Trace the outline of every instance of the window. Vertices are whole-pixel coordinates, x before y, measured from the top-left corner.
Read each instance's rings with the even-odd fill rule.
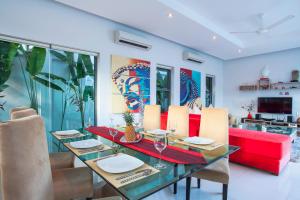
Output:
[[[163,68],[162,67],[158,67],[157,70],[157,81],[156,88],[157,86],[156,104],[161,105],[161,112],[166,112],[171,102],[171,69]]]
[[[206,102],[206,107],[209,107],[210,105],[215,106],[215,94],[214,89],[215,81],[215,77],[211,75],[207,75],[206,78],[206,96],[205,94]]]
[[[97,60],[96,55],[79,53],[72,50],[66,51],[39,46],[20,43],[9,42],[0,40],[0,123],[9,119],[9,110],[18,106],[22,105],[33,108],[43,117],[47,134],[49,151],[52,152],[59,150],[55,140],[50,135],[49,131],[54,130],[79,129],[94,124],[95,114],[95,72]]]

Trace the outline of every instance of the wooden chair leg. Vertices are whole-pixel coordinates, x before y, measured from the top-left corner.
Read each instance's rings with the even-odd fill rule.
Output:
[[[223,184],[223,200],[227,200],[228,192],[228,184]]]
[[[201,184],[201,179],[198,178],[197,181],[197,187],[200,188]]]

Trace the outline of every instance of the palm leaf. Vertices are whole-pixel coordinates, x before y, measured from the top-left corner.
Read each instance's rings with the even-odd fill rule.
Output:
[[[74,85],[78,86],[80,85],[77,74],[77,70],[76,67],[77,69],[76,62],[74,60],[74,54],[73,52],[69,52],[65,51],[66,57],[67,57],[67,61],[69,69],[71,76],[71,80],[73,81]]]
[[[67,85],[68,84],[66,79],[63,78],[54,74],[49,73],[45,72],[42,72],[38,74],[41,75],[48,79],[54,80],[58,80]]]
[[[12,64],[15,57],[16,56],[19,44],[1,41],[0,42],[0,75],[1,73],[0,80],[0,85],[4,84],[9,78],[11,71]]]
[[[67,60],[67,59],[66,55],[63,54],[59,52],[54,50],[50,50],[50,53],[63,62],[66,62]]]
[[[78,79],[83,78],[86,76],[86,72],[84,64],[82,59],[82,55],[80,54],[79,53],[77,62],[76,66],[77,76]]]
[[[81,58],[83,62],[84,66],[86,70],[85,70],[87,73],[87,75],[94,76],[94,68],[92,63],[91,58],[89,55],[85,55],[81,54]]]
[[[46,54],[46,49],[44,48],[37,47],[33,47],[31,51],[31,52],[28,53],[27,64],[26,69],[32,77],[40,73],[41,72],[45,62]]]
[[[52,88],[52,89],[64,92],[64,90],[59,86],[54,83],[51,82],[47,80],[41,78],[37,76],[34,76],[33,79],[45,86],[48,87]]]
[[[90,100],[94,100],[94,87],[92,86],[86,86],[84,90],[83,97],[84,102],[87,102],[89,99],[90,98],[92,99]]]
[[[0,92],[2,92],[8,87],[10,86],[6,84],[2,84],[4,85],[0,85]]]

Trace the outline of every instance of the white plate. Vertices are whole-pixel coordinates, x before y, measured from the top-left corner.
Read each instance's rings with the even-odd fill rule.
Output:
[[[81,149],[90,148],[102,145],[103,143],[101,141],[94,139],[90,139],[86,140],[83,140],[74,142],[70,142],[70,146],[74,147],[72,148],[77,148]]]
[[[76,130],[65,130],[63,131],[56,131],[55,134],[57,135],[66,136],[73,135],[81,133],[80,132]]]
[[[136,169],[140,167],[144,164],[144,162],[134,157],[128,155],[126,154],[120,153],[116,156],[111,157],[101,160],[97,161],[97,165],[98,167],[106,172],[111,173],[122,173],[130,171]]]
[[[154,135],[163,135],[167,133],[167,131],[165,130],[160,129],[157,129],[153,130],[149,130],[146,132]]]
[[[184,141],[185,142],[193,144],[202,145],[208,145],[214,143],[214,140],[208,138],[200,137],[187,137],[189,138],[185,138]]]

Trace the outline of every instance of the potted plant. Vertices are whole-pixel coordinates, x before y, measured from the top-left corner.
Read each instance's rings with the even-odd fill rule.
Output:
[[[135,129],[133,125],[134,121],[134,118],[133,113],[129,112],[131,111],[127,111],[123,113],[123,118],[126,124],[125,133],[125,135],[126,141],[131,142],[136,140],[136,136]]]
[[[252,118],[252,113],[250,113],[254,111],[254,109],[255,105],[253,101],[248,105],[245,105],[241,107],[243,109],[247,111],[248,113],[247,117],[248,119],[252,119],[253,117]]]

